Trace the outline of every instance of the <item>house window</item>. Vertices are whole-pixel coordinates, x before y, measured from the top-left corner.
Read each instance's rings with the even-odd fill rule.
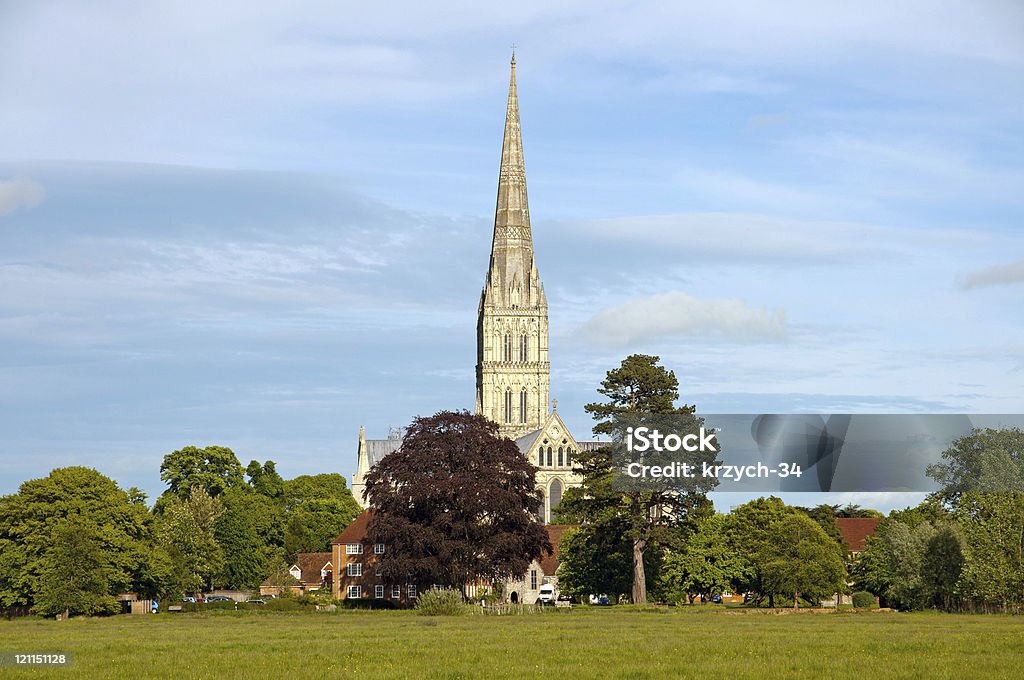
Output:
[[[383,554],[385,551],[385,545],[382,543],[376,543],[374,547],[374,553],[378,555]]]
[[[411,583],[408,587],[408,598],[412,599],[417,597],[417,589],[416,585],[411,585]]]
[[[398,585],[394,585],[392,588],[392,595],[391,593],[392,598],[397,599],[401,597],[401,587]]]
[[[538,584],[537,570],[531,570],[531,590],[537,590]]]
[[[362,544],[346,544],[346,554],[352,555],[356,555],[363,554],[363,548]]]
[[[355,585],[357,586],[348,586],[347,593],[347,598],[352,599],[357,599],[361,598],[361,586]]]
[[[347,569],[347,576],[353,577],[362,576],[362,563],[349,563]]]
[[[527,392],[525,388],[522,388],[520,395],[519,405],[520,417],[519,422],[524,425],[527,421]]]
[[[375,593],[374,597],[377,599],[381,599],[384,598],[384,585],[375,585]]]

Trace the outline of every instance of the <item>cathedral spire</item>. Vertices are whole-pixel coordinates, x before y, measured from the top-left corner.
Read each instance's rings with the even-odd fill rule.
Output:
[[[499,287],[501,297],[509,302],[509,295],[525,296],[537,295],[532,237],[528,202],[516,80],[516,58],[513,50],[497,195],[490,269],[487,283]]]
[[[549,394],[548,331],[547,302],[535,263],[528,204],[516,80],[516,60],[514,50],[512,56],[490,262],[478,310],[477,411],[498,423],[502,434],[515,437],[541,428],[546,419]]]

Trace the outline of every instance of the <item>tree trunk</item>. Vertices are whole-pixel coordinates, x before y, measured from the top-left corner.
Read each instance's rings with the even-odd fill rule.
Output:
[[[793,607],[794,609],[798,609],[798,602],[799,594],[798,592],[794,592],[794,600]]]
[[[634,604],[645,604],[647,601],[646,588],[646,579],[643,558],[646,545],[646,540],[642,539],[635,539],[633,545],[633,576],[632,599]]]

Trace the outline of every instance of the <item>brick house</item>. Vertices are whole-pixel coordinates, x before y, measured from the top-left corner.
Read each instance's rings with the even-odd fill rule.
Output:
[[[296,595],[331,587],[334,581],[333,556],[331,552],[317,552],[315,553],[299,553],[295,563],[289,566],[289,572],[298,582],[288,588]],[[284,588],[273,583],[274,578],[269,578],[260,585],[260,595],[281,595]]]
[[[395,583],[382,578],[376,567],[381,555],[385,553],[386,545],[369,543],[366,536],[369,521],[373,511],[367,510],[354,519],[350,524],[332,543],[332,563],[338,567],[334,570],[332,590],[333,596],[340,600],[373,602],[401,606],[410,606],[414,604],[418,595],[416,585],[411,583]]]

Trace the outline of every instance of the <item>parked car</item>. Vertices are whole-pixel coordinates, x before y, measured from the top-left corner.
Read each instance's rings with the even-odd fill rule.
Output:
[[[263,605],[267,603],[264,600],[260,599],[251,599],[246,602],[246,604],[254,604]]]
[[[195,597],[191,596],[186,596],[182,598],[182,602],[189,603],[196,603],[197,601]]]
[[[556,599],[554,586],[550,584],[545,584],[540,587],[537,603],[543,605],[553,605]]]
[[[227,596],[217,595],[207,596],[206,601],[208,602],[231,601],[231,598]]]
[[[722,603],[723,599],[721,595],[715,595],[711,598],[713,603],[720,604]]]

